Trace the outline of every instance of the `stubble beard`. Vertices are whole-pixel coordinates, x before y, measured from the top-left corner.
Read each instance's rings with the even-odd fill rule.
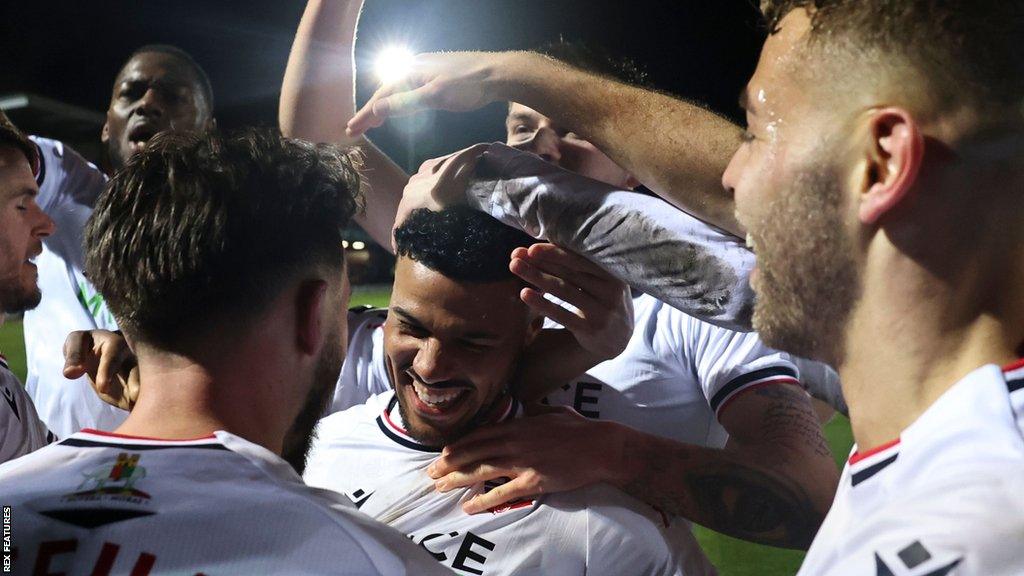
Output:
[[[795,179],[790,190],[771,203],[754,233],[756,243],[759,276],[753,323],[765,343],[777,349],[837,366],[842,363],[846,328],[850,314],[860,295],[860,278],[851,240],[844,230],[844,197],[838,176],[827,167],[827,162],[813,163]],[[820,153],[816,157],[823,160],[830,156]]]
[[[315,434],[316,425],[323,416],[333,395],[339,376],[344,358],[344,352],[331,346],[325,346],[314,372],[312,385],[300,411],[285,437],[282,453],[282,458],[290,464],[299,475],[303,474]],[[329,338],[326,342],[339,342],[338,338]]]

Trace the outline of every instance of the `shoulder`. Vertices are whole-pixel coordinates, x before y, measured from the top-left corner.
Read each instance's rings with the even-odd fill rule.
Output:
[[[40,186],[51,184],[59,186],[65,180],[71,178],[85,178],[90,179],[101,188],[107,179],[105,174],[97,167],[79,154],[72,148],[57,140],[35,136],[29,138],[35,143],[40,154],[40,172],[37,179]]]
[[[1024,484],[1024,466],[1015,469],[1001,468],[973,470],[941,479],[922,479],[876,513],[858,520],[853,534],[848,534],[848,560],[851,565],[873,568],[883,562],[895,575],[913,569],[922,573],[947,574],[952,567],[958,567],[966,574],[1007,575],[1024,573],[1024,556],[1008,542],[1019,542],[1024,530],[1024,509],[1020,497]],[[834,544],[822,543],[831,549]]]

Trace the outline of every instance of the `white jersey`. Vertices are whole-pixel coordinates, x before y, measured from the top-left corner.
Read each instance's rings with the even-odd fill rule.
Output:
[[[346,493],[363,512],[401,531],[458,574],[491,576],[510,574],[537,575],[587,574],[591,576],[637,574],[649,576],[667,574],[694,576],[714,573],[684,521],[672,521],[645,504],[607,486],[600,485],[506,505],[481,514],[467,515],[460,506],[465,500],[494,485],[459,489],[444,494],[437,492],[425,469],[438,456],[441,449],[422,445],[405,433],[393,392],[385,392],[360,405],[321,420],[304,476],[308,484]],[[511,401],[504,414],[511,418],[517,407]]]
[[[410,575],[447,573],[427,554],[393,530],[363,516],[341,495],[307,487],[286,462],[263,448],[224,431],[196,440],[165,441],[86,431],[0,467],[3,505],[10,506],[14,574],[131,574],[135,575],[262,574],[289,574]]]
[[[766,347],[755,333],[740,333],[712,325],[689,316],[647,295],[634,298],[635,329],[625,351],[616,358],[598,365],[576,381],[549,395],[546,401],[551,404],[571,406],[587,417],[619,422],[648,433],[706,447],[722,448],[728,435],[716,419],[739,394],[757,387],[778,384],[798,384],[800,375],[790,356]],[[350,334],[348,352],[329,412],[337,412],[362,403],[371,396],[391,389],[385,361],[383,334],[386,310],[370,309],[349,313]]]
[[[63,343],[71,331],[97,329],[116,330],[117,326],[102,299],[84,276],[83,230],[97,197],[106,183],[106,175],[61,142],[32,136],[40,152],[39,193],[38,204],[56,223],[55,233],[43,240],[43,251],[35,261],[38,269],[38,283],[42,296],[39,306],[24,315],[24,328],[28,370],[26,388],[44,422],[60,437],[67,437],[85,427],[113,430],[125,419],[126,413],[104,403],[96,395],[85,377],[71,382],[63,377]]]
[[[550,394],[544,403],[570,406],[585,416],[622,423],[644,432],[686,443],[715,448],[724,447],[728,435],[717,419],[740,394],[758,387],[776,384],[799,384],[800,373],[790,356],[765,346],[756,333],[742,333],[719,327],[692,317],[646,294],[633,298],[635,328],[625,349],[618,357],[597,365],[575,381]]]
[[[1019,576],[1024,574],[1024,479],[1024,361],[1003,371],[993,364],[977,369],[948,390],[894,441],[860,455],[855,449],[843,472],[836,498],[803,563],[800,576],[948,576]]]
[[[54,439],[40,419],[31,400],[18,379],[10,370],[4,357],[0,354],[0,392],[4,401],[0,409],[0,463],[14,459],[44,447]]]

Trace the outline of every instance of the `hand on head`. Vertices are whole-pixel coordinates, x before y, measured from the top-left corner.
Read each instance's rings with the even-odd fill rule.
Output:
[[[490,144],[478,144],[446,156],[424,162],[417,173],[411,178],[405,188],[397,211],[393,229],[400,227],[414,210],[424,208],[434,211],[440,211],[445,208],[466,203],[465,194],[478,160]]]
[[[581,347],[601,361],[613,358],[624,350],[633,332],[633,305],[629,287],[586,258],[552,244],[544,243],[514,250],[509,269],[533,287],[523,288],[519,297],[532,309],[570,330]],[[570,310],[545,298],[543,294],[550,294],[572,306],[575,310]]]

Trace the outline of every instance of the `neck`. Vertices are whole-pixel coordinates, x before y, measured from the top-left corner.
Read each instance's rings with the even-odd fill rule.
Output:
[[[1003,268],[1002,273],[986,274],[986,264],[964,264],[957,278],[941,279],[907,258],[872,269],[869,265],[864,278],[865,291],[852,314],[847,331],[843,360],[839,368],[858,451],[865,451],[895,439],[944,393],[970,372],[986,364],[1005,365],[1015,360],[1024,337],[1024,313],[1019,304],[1000,305],[997,299],[1019,294],[1024,286],[1014,285],[1012,275]]]
[[[176,354],[139,351],[140,392],[136,404],[126,421],[117,429],[117,433],[163,439],[184,439],[206,436],[218,430],[226,431],[260,445],[277,454],[281,454],[289,423],[281,414],[279,399],[272,397],[271,389],[283,389],[279,386],[269,386],[268,374],[274,374],[263,361],[250,362],[222,361],[215,366]]]

